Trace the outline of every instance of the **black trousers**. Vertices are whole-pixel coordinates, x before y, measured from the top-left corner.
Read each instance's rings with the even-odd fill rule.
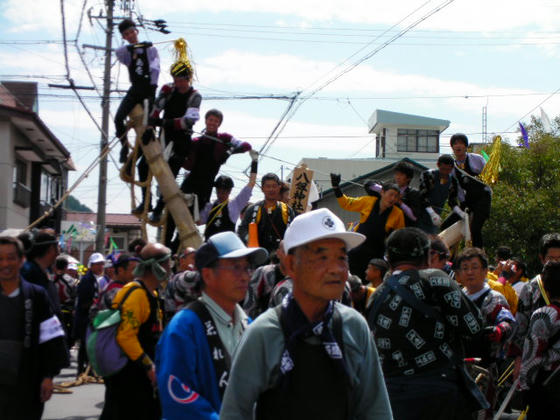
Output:
[[[85,371],[89,361],[87,354],[86,345],[86,341],[85,332],[79,339],[79,346],[77,358],[77,376],[78,376]]]
[[[159,420],[161,416],[160,402],[156,392],[152,386],[144,369],[130,361],[121,371],[110,377],[104,378],[106,388],[105,397],[105,404],[100,419],[105,420],[119,420],[123,419],[146,420]]]
[[[454,371],[450,369],[444,369],[435,372],[394,377],[386,377],[386,383],[393,414],[395,420],[471,420],[471,414],[467,407],[467,401],[464,395],[465,391],[459,386],[457,377]]]
[[[120,138],[126,131],[125,120],[136,104],[143,104],[144,99],[148,99],[151,107],[154,100],[156,86],[144,85],[140,86],[132,85],[127,92],[125,96],[122,100],[116,113],[114,120],[116,132],[116,136]]]
[[[527,404],[529,408],[527,415],[527,420],[546,420],[554,418],[560,411],[560,402],[558,398],[560,390],[560,380],[553,380],[548,387],[543,387],[542,383],[547,379],[551,372],[540,371],[537,376],[536,381],[529,391],[523,392],[523,410]]]
[[[490,216],[491,198],[490,194],[489,194],[476,201],[466,203],[460,207],[469,209],[473,215],[472,221],[470,224],[470,228],[473,246],[481,248],[483,247],[482,227],[485,222]],[[442,231],[462,219],[456,213],[452,212],[443,222],[440,228]]]
[[[40,420],[44,409],[44,404],[40,402],[38,396],[36,395],[31,395],[29,387],[22,389],[22,387],[14,386],[0,385],[0,419],[5,420]],[[32,390],[37,394],[39,393],[39,388]]]

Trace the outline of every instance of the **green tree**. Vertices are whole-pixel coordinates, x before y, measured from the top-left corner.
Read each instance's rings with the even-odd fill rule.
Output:
[[[70,195],[64,202],[64,208],[69,211],[78,212],[84,212],[93,213],[93,212],[90,208],[83,204],[76,198],[74,196]]]
[[[520,146],[512,146],[503,142],[500,163],[501,169],[498,182],[492,186],[493,193],[491,217],[484,226],[485,247],[491,256],[498,246],[507,245],[511,247],[514,255],[518,255],[526,261],[531,274],[539,271],[541,267],[538,257],[538,242],[542,235],[549,232],[560,232],[560,139],[558,135],[560,124],[560,118],[555,119],[552,133],[545,133],[539,121],[533,118],[528,128],[530,149],[521,146],[523,140],[519,140]],[[491,151],[491,146],[487,152]]]

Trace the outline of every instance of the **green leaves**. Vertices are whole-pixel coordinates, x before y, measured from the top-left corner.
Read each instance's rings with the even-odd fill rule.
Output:
[[[484,231],[485,247],[492,258],[496,248],[501,245],[507,245],[512,248],[514,255],[520,256],[527,262],[530,272],[534,273],[540,270],[537,250],[539,238],[546,233],[560,230],[560,137],[543,132],[539,121],[534,120],[528,128],[530,139],[530,149],[503,144],[500,164],[502,169],[498,183],[493,186],[493,194],[491,218],[485,223]],[[552,126],[558,127],[558,117]]]

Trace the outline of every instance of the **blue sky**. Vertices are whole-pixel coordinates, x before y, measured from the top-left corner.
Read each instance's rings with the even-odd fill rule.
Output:
[[[299,107],[261,163],[261,171],[279,172],[282,164],[286,173],[303,157],[374,157],[374,138],[367,133],[366,121],[376,108],[451,120],[451,126],[442,136],[442,151],[446,151],[448,136],[459,131],[467,133],[472,141],[481,141],[482,106],[488,105],[488,136],[495,132],[514,140],[515,123],[560,86],[556,76],[560,42],[560,4],[551,1],[455,0],[395,41],[318,92]],[[188,42],[197,71],[196,86],[204,97],[246,95],[291,95],[300,90],[305,98],[330,77],[339,75],[344,61],[355,54],[349,63],[356,62],[445,2],[420,0],[381,1],[287,0],[280,2],[214,0],[210,2],[158,1],[133,1],[136,12],[148,19],[166,19],[172,33],[168,35],[142,30],[140,38],[163,43],[183,36]],[[60,4],[58,0],[3,0],[0,21],[1,80],[36,80],[40,88],[40,115],[71,152],[79,171],[70,176],[71,183],[93,159],[98,150],[99,133],[71,91],[49,88],[47,83],[64,83],[64,57],[61,43],[41,43],[62,40]],[[202,113],[215,106],[226,114],[222,129],[250,142],[258,149],[270,134],[287,106],[287,102],[278,100],[203,100]],[[108,212],[128,212],[130,207],[128,189],[118,178],[115,166],[109,163]],[[76,191],[75,196],[94,210],[97,206],[97,175],[95,171]],[[85,17],[82,22],[78,44],[104,44],[104,36],[99,26]],[[66,0],[67,39],[73,40],[77,33],[83,1]],[[91,85],[75,47],[70,44],[68,50],[71,76],[78,84]],[[249,162],[248,156],[233,156],[223,170],[235,178],[237,186],[242,186],[246,179],[242,172]],[[84,57],[97,85],[101,87],[102,55],[86,48]],[[161,84],[171,81],[167,70],[173,60],[169,43],[158,45],[162,62]],[[128,86],[126,69],[114,64],[113,69],[114,86],[125,90]],[[88,107],[100,120],[100,104],[93,91],[82,91]],[[560,114],[560,98],[554,96],[541,105],[551,118]],[[85,9],[97,14],[104,3],[87,0]],[[111,110],[116,111],[119,100],[115,95]],[[200,121],[194,128],[199,132],[205,126]],[[117,32],[113,45],[121,43]],[[112,154],[118,160],[118,149]]]

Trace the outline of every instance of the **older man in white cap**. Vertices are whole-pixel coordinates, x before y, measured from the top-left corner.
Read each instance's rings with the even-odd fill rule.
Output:
[[[79,347],[77,365],[77,373],[78,377],[85,369],[88,361],[87,358],[85,338],[87,326],[89,321],[89,312],[94,300],[108,283],[108,279],[104,275],[105,257],[100,253],[92,253],[88,260],[88,271],[84,274],[80,280],[77,288],[75,306],[75,313],[73,331],[73,339],[79,341]]]
[[[284,235],[285,265],[288,274],[293,280],[293,293],[286,296],[282,304],[263,313],[247,330],[234,356],[232,371],[220,414],[220,420],[239,419],[392,419],[392,414],[375,345],[364,318],[357,312],[336,302],[341,297],[348,275],[347,251],[361,244],[365,238],[362,234],[345,231],[343,222],[327,209],[320,209],[296,217]]]

